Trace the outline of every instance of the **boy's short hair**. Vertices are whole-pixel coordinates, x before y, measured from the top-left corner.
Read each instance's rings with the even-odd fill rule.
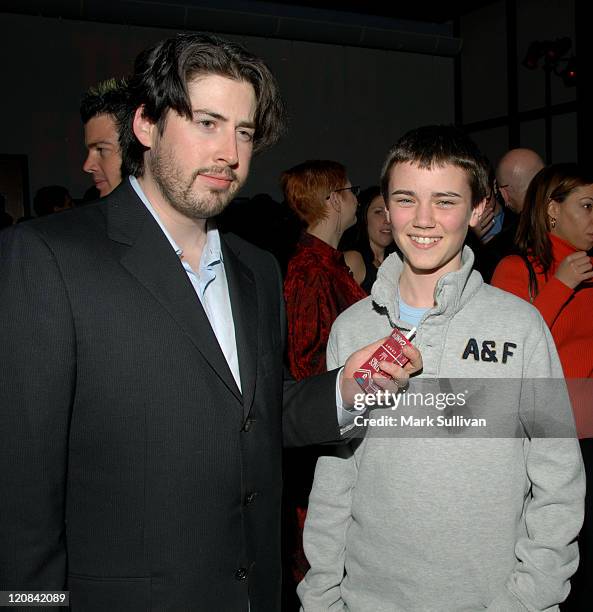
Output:
[[[143,105],[143,115],[157,126],[159,134],[163,133],[168,112],[170,110],[190,120],[193,115],[188,87],[194,79],[204,76],[216,75],[241,82],[247,82],[254,88],[256,100],[255,125],[253,148],[255,154],[274,145],[283,133],[285,125],[285,109],[276,80],[263,60],[249,52],[241,45],[204,33],[181,34],[162,41],[140,53],[135,60],[134,73],[130,79],[131,104],[129,117],[121,140],[124,158],[134,176],[141,176],[144,171],[144,153],[146,149],[134,136],[132,126],[134,111]]]
[[[488,182],[489,165],[487,160],[473,141],[462,130],[450,125],[431,125],[414,129],[403,135],[392,148],[388,154],[383,166],[381,177],[381,191],[386,202],[388,202],[388,189],[391,170],[395,164],[404,163],[411,163],[426,169],[436,166],[454,165],[466,171],[469,181],[472,197],[472,207],[476,205],[489,195]]]

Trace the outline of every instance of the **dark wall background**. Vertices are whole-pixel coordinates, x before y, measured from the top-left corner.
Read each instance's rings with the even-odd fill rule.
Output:
[[[251,177],[242,195],[266,192],[279,197],[278,176],[282,170],[308,158],[336,158],[348,167],[352,182],[366,185],[377,181],[381,163],[389,147],[404,131],[423,122],[453,122],[453,59],[443,57],[324,44],[226,35],[245,44],[249,49],[265,58],[277,77],[288,105],[291,119],[289,134],[279,146],[255,160]],[[28,154],[31,193],[43,185],[54,183],[65,184],[77,198],[92,183],[80,169],[85,153],[78,107],[81,93],[90,85],[107,77],[128,73],[138,51],[160,39],[175,34],[172,30],[2,14],[0,18],[0,57],[9,58],[3,69],[4,93],[1,97],[2,115],[7,117],[0,152]]]
[[[223,36],[240,41],[267,60],[279,81],[292,118],[287,138],[275,149],[255,159],[251,177],[242,195],[250,196],[264,192],[279,198],[278,177],[282,170],[308,158],[332,158],[347,164],[352,182],[366,185],[376,182],[386,150],[405,131],[420,124],[456,122],[466,127],[493,162],[512,146],[528,146],[546,156],[544,69],[528,70],[520,64],[531,41],[569,36],[576,48],[575,22],[580,0],[497,0],[486,2],[449,2],[445,21],[444,4],[429,2],[412,10],[416,20],[396,21],[402,10],[393,5],[392,16],[364,16],[364,2],[355,5],[360,14],[251,2],[221,10],[222,3],[190,8],[159,2],[66,2],[55,3],[26,2],[29,14],[19,14],[20,8],[0,14],[0,46],[2,85],[0,108],[5,119],[0,154],[22,154],[28,161],[27,187],[32,195],[42,185],[56,183],[66,185],[77,198],[92,184],[81,168],[85,154],[78,108],[81,93],[96,81],[128,72],[139,50],[182,29],[195,28],[202,22],[219,26]],[[585,125],[582,111],[577,124],[577,88],[566,88],[560,78],[552,74],[549,145],[551,161],[576,161],[579,136],[581,153],[588,150],[576,125]],[[49,17],[40,7],[59,4],[69,8],[69,18]],[[150,23],[165,25],[156,8],[160,7],[181,25],[165,28],[145,27]],[[592,46],[581,37],[581,54]],[[578,108],[591,108],[581,94]],[[237,32],[257,32],[260,36],[238,36]],[[245,12],[257,5],[260,15]],[[120,17],[129,24],[111,23]],[[589,58],[580,57],[581,68]],[[278,17],[280,11],[293,11]]]
[[[474,138],[494,162],[509,148],[522,146],[535,149],[544,159],[546,150],[544,110],[545,104],[545,75],[542,64],[534,70],[529,70],[521,64],[532,41],[554,40],[563,37],[571,38],[574,52],[576,47],[575,30],[575,0],[499,0],[462,16],[459,34],[463,41],[463,50],[460,57],[462,122],[471,130]],[[552,127],[551,134],[551,162],[577,161],[577,140],[576,87],[566,87],[559,76],[551,74]],[[517,133],[514,139],[509,131],[509,126],[515,120]],[[561,69],[566,65],[562,62],[557,68]],[[508,57],[514,48],[514,57]]]

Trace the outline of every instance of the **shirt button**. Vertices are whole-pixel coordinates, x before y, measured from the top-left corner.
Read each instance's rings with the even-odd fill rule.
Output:
[[[247,569],[242,567],[242,568],[237,569],[235,573],[235,579],[238,581],[242,581],[246,579],[248,574],[248,570]]]
[[[251,504],[254,501],[258,494],[257,492],[251,492],[246,495],[245,500],[244,502],[246,506]]]

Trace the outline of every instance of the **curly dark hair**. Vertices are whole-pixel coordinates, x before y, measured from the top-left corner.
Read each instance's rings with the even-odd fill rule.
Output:
[[[144,169],[143,155],[146,149],[134,136],[132,128],[133,115],[138,107],[143,106],[144,116],[157,125],[160,135],[164,130],[168,110],[173,110],[183,117],[192,118],[192,113],[187,84],[200,75],[212,74],[250,83],[254,87],[257,103],[255,119],[254,152],[258,152],[275,144],[284,131],[285,119],[285,108],[275,79],[263,60],[247,51],[244,47],[209,34],[193,33],[180,35],[162,41],[140,53],[136,59],[134,73],[130,80],[131,102],[122,141],[123,155],[134,176],[142,176]]]

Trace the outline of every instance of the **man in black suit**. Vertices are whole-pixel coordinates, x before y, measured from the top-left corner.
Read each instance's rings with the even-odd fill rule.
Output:
[[[299,383],[283,380],[284,323],[280,273],[273,257],[234,236],[221,236],[210,219],[223,210],[246,178],[252,152],[274,143],[282,125],[282,108],[275,81],[262,61],[235,45],[204,35],[184,35],[162,42],[138,57],[132,87],[135,108],[125,150],[135,174],[99,203],[26,224],[0,234],[0,286],[2,357],[0,380],[0,461],[0,590],[69,589],[74,611],[269,611],[278,610],[281,578],[279,554],[282,443],[300,445],[339,440],[343,415],[336,401],[336,371]],[[375,344],[352,355],[338,387],[346,404],[352,401],[352,389],[345,387],[354,370],[375,349]],[[421,367],[418,353],[412,351],[408,371]],[[405,378],[407,372],[384,364],[388,373]]]

